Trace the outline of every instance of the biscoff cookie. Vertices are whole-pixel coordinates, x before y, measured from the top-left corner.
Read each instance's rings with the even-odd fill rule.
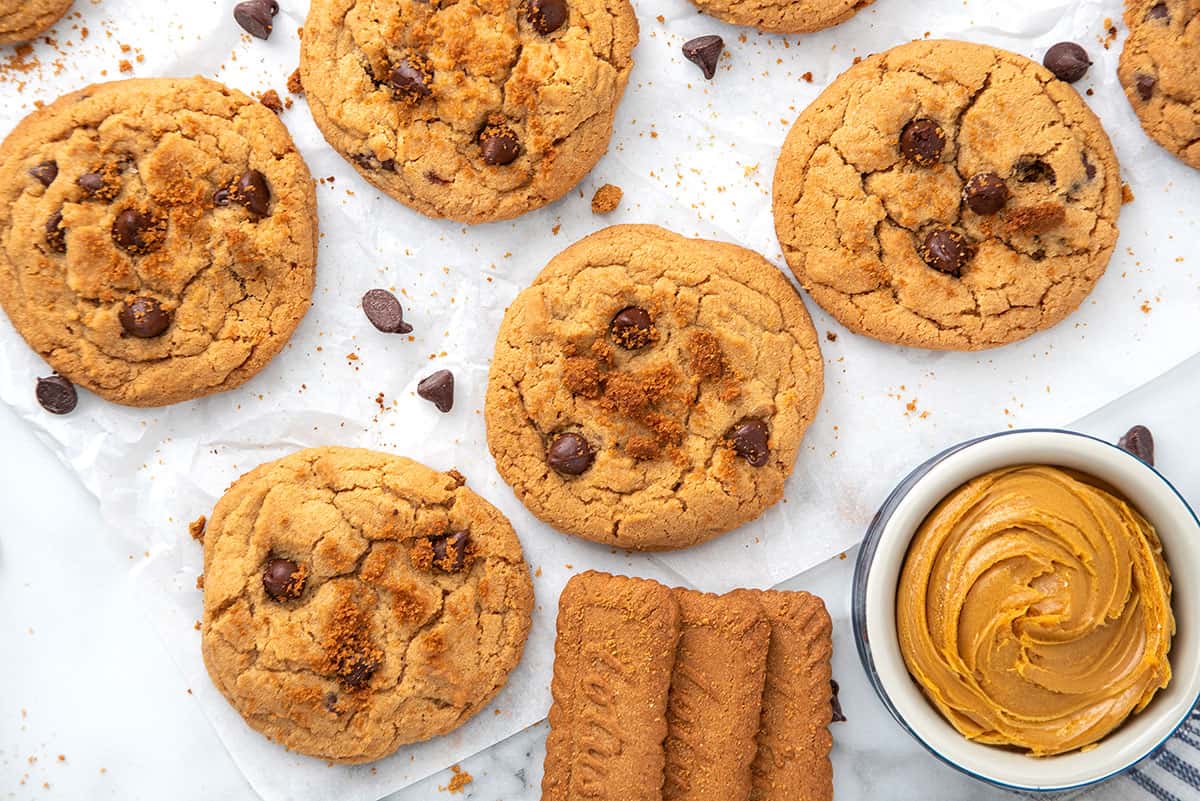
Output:
[[[27,41],[46,31],[67,13],[74,0],[0,0],[0,45]]]
[[[675,588],[674,595],[680,607],[681,633],[672,678],[667,712],[666,773],[662,798],[666,801],[748,801],[751,789],[751,766],[755,759],[771,628],[754,597],[734,594],[719,596]]]
[[[472,223],[511,218],[552,202],[574,187],[606,152],[616,109],[632,68],[631,53],[638,39],[638,23],[628,0],[449,0],[433,3],[416,0],[313,0],[303,32],[301,58],[302,81],[315,121],[331,145],[377,188],[425,215]]]
[[[667,699],[680,631],[680,611],[671,591],[656,582],[589,571],[571,578],[560,597],[552,686],[552,694],[541,801],[582,801],[586,799],[660,799],[664,780],[664,740],[667,734]]]
[[[864,8],[872,4],[873,0],[691,0],[704,13],[733,24],[753,27],[762,31],[782,33],[798,33],[813,32],[842,23]]]
[[[244,94],[203,78],[154,78],[101,83],[67,95],[24,118],[0,148],[0,303],[20,334],[58,373],[110,400],[133,406],[159,406],[230,389],[253,377],[284,346],[308,308],[315,278],[317,228],[315,191],[310,174],[284,126],[271,111]]]
[[[783,146],[775,175],[773,206],[777,232],[790,268],[815,300],[850,329],[884,341],[932,349],[975,350],[1011,343],[1055,324],[1077,308],[1103,274],[1116,241],[1122,184],[1115,155],[1100,122],[1074,90],[1030,59],[988,46],[954,41],[915,41],[863,60],[838,77],[797,119]]]
[[[1191,167],[1200,169],[1200,69],[1200,0],[1126,0],[1124,18],[1129,31],[1119,62],[1118,74],[1126,95],[1147,134]]]
[[[822,392],[823,365],[815,331],[799,296],[777,269],[758,254],[730,244],[686,238],[654,226],[614,226],[585,238],[558,254],[508,308],[497,338],[485,406],[488,441],[500,473],[531,512],[558,529],[605,544],[634,549],[679,548],[699,543],[755,518],[781,498],[804,434],[815,415]]]
[[[770,626],[770,643],[767,654],[766,680],[763,692],[761,720],[756,739],[757,752],[753,763],[751,801],[830,801],[833,797],[833,777],[829,754],[832,744],[828,726],[831,721],[831,621],[822,599],[805,592],[737,590],[729,595],[757,604]]]
[[[533,598],[531,579],[516,534],[501,512],[464,486],[459,473],[441,473],[401,457],[357,449],[326,447],[304,450],[259,467],[239,479],[218,502],[204,533],[203,657],[212,680],[251,727],[292,750],[335,762],[358,763],[382,758],[404,745],[453,731],[490,702],[519,661],[530,626]]]

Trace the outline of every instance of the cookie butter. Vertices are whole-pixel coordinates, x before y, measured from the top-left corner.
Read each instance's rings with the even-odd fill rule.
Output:
[[[1172,676],[1167,656],[1174,631],[1169,573],[1155,528],[1123,499],[1090,482],[1085,476],[1048,466],[1018,466],[987,473],[952,492],[923,522],[909,548],[897,595],[897,627],[901,650],[910,674],[950,723],[971,740],[1023,749],[1035,756],[1058,754],[1094,744],[1147,704]]]

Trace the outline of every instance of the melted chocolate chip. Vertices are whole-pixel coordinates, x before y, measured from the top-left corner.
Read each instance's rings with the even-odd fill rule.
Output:
[[[261,39],[268,39],[273,29],[273,18],[279,11],[278,3],[274,0],[248,0],[237,4],[234,8],[233,15],[238,24],[251,35]]]
[[[1151,7],[1147,12],[1145,20],[1169,20],[1170,13],[1166,3],[1160,2]]]
[[[1122,449],[1130,453],[1150,466],[1154,466],[1154,441],[1151,431],[1143,425],[1135,425],[1120,438],[1117,444]]]
[[[546,460],[550,467],[561,474],[574,476],[581,475],[589,469],[594,461],[595,453],[584,437],[575,433],[564,433],[557,436],[551,443],[546,453]]]
[[[468,531],[462,530],[431,539],[431,544],[434,552],[433,565],[440,570],[447,573],[455,573],[461,571],[465,565],[468,547],[470,543],[470,535]]]
[[[498,123],[490,123],[480,134],[479,140],[483,161],[487,164],[493,166],[501,166],[508,165],[516,159],[520,152],[520,146],[515,133],[505,125]]]
[[[119,321],[126,332],[138,338],[153,338],[162,334],[169,326],[172,320],[172,315],[163,309],[159,301],[154,298],[146,296],[138,296],[125,304],[119,313]]]
[[[116,244],[125,250],[135,255],[145,253],[157,248],[159,243],[156,237],[147,237],[157,226],[156,221],[150,216],[134,208],[128,208],[118,214],[113,224],[112,235]]]
[[[751,466],[760,467],[767,463],[769,456],[769,433],[767,425],[764,421],[757,419],[749,419],[741,422],[734,426],[726,435],[736,453],[744,458]]]
[[[51,215],[45,226],[45,240],[48,246],[53,252],[62,253],[66,253],[66,229],[62,227],[62,213],[59,211]]]
[[[377,663],[362,656],[356,656],[351,663],[344,666],[339,677],[343,685],[352,689],[365,686],[378,667]]]
[[[413,101],[417,101],[430,95],[431,91],[428,85],[426,72],[405,58],[395,65],[389,73],[388,82],[396,93]]]
[[[1009,191],[1003,179],[997,174],[993,172],[977,173],[969,179],[963,190],[964,201],[970,210],[979,215],[991,215],[996,213],[1004,207],[1009,197]]]
[[[1033,183],[1046,182],[1052,185],[1056,183],[1056,174],[1052,167],[1041,158],[1034,156],[1022,156],[1016,162],[1013,169],[1013,176],[1021,183]]]
[[[1157,83],[1157,79],[1153,76],[1145,74],[1138,74],[1135,80],[1135,84],[1138,94],[1143,101],[1149,101],[1153,96]]]
[[[940,161],[946,142],[945,133],[939,124],[929,119],[916,119],[907,124],[901,133],[899,144],[900,151],[906,159],[920,166],[931,166]]]
[[[262,578],[263,587],[267,594],[272,598],[279,601],[294,599],[300,597],[304,589],[305,577],[299,566],[293,561],[282,558],[272,558],[267,563]]]
[[[635,350],[644,347],[654,341],[657,333],[650,315],[646,310],[640,307],[628,307],[616,313],[610,324],[610,332],[613,338],[620,347],[629,350]]]
[[[947,228],[935,228],[927,234],[918,250],[919,254],[927,265],[941,272],[957,277],[961,275],[961,270],[973,255],[973,251],[968,241],[962,234]]]
[[[65,377],[56,374],[46,377],[38,377],[35,393],[38,403],[48,412],[58,415],[68,414],[76,408],[78,399],[74,385]]]
[[[56,179],[58,172],[58,168],[56,162],[49,160],[41,163],[29,169],[29,174],[39,181],[43,186],[48,187]]]
[[[847,719],[843,712],[839,697],[840,689],[837,681],[830,679],[831,691],[831,722],[846,722]]]
[[[431,402],[441,413],[447,413],[452,409],[454,398],[454,377],[452,372],[448,370],[439,370],[419,382],[417,389],[418,396]]]
[[[223,207],[228,206],[231,201],[231,194],[229,188],[220,188],[214,192],[212,198],[214,206]]]
[[[264,217],[269,214],[271,197],[271,192],[265,175],[258,170],[250,169],[243,174],[231,192],[231,197],[245,207],[252,214],[258,217]]]
[[[77,179],[77,183],[89,196],[94,197],[98,196],[105,188],[105,178],[99,173],[92,172],[83,174]]]
[[[1083,77],[1092,63],[1083,47],[1073,42],[1060,42],[1049,48],[1045,54],[1043,64],[1048,69],[1059,79],[1068,83],[1074,83]]]
[[[533,28],[541,35],[547,35],[558,29],[566,22],[568,15],[566,0],[528,0],[527,7],[527,17]]]
[[[401,305],[397,298],[389,291],[382,289],[373,289],[365,293],[362,299],[362,308],[369,321],[381,332],[406,334],[412,332],[412,326],[403,320],[403,313]]]
[[[706,35],[689,40],[682,45],[682,52],[687,60],[697,65],[702,71],[705,78],[710,80],[715,76],[716,67],[724,49],[723,39],[716,35]]]
[[[1086,176],[1089,181],[1095,178],[1097,170],[1096,166],[1088,159],[1086,152],[1081,152],[1081,160],[1084,167]]]

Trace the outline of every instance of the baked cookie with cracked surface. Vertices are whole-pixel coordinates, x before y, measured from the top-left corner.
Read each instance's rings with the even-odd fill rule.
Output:
[[[472,223],[512,218],[558,199],[579,182],[607,150],[615,111],[629,76],[639,29],[629,0],[446,0],[432,3],[421,0],[313,0],[304,29],[301,56],[302,80],[314,119],[331,145],[377,188],[425,215]]]
[[[204,536],[203,656],[213,682],[253,729],[294,751],[337,762],[358,763],[385,757],[402,745],[444,734],[458,727],[490,702],[518,663],[530,626],[534,592],[518,538],[504,515],[465,486],[459,473],[440,473],[405,458],[359,449],[327,447],[303,450],[255,469],[238,480],[217,503]]]
[[[987,46],[955,41],[912,42],[863,60],[836,79],[799,117],[785,140],[775,174],[773,206],[777,232],[790,268],[815,300],[851,330],[888,342],[933,349],[974,350],[1004,345],[1054,325],[1076,309],[1103,274],[1116,241],[1122,186],[1114,151],[1097,118],[1073,89],[1027,58]]]
[[[1200,72],[1196,68],[1200,61],[1200,0],[1126,0],[1125,21],[1130,31],[1120,56],[1118,74],[1126,95],[1147,134],[1191,167],[1200,169]]]
[[[46,31],[65,15],[72,5],[74,0],[0,0],[0,45],[27,41]]]
[[[823,387],[823,365],[816,335],[801,299],[780,272],[760,255],[731,244],[686,238],[654,226],[621,224],[595,233],[560,252],[507,309],[497,340],[485,405],[488,441],[501,475],[532,513],[562,531],[621,548],[656,550],[685,547],[704,541],[754,519],[781,498],[805,431],[815,416]]]
[[[801,33],[818,31],[844,22],[866,7],[872,4],[875,0],[692,0],[693,4],[706,14],[736,25],[750,26],[762,31],[781,33]]]
[[[21,335],[60,374],[110,400],[133,406],[160,406],[236,387],[257,373],[282,348],[309,307],[315,276],[317,228],[315,192],[310,174],[284,126],[271,111],[249,97],[210,80],[154,78],[103,83],[68,94],[24,119],[0,146],[0,303]]]

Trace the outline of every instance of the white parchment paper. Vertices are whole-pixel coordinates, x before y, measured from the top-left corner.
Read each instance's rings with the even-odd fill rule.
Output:
[[[642,37],[610,151],[580,187],[559,203],[511,222],[472,227],[424,218],[372,190],[322,141],[301,98],[282,115],[316,177],[322,235],[315,304],[287,349],[259,376],[235,392],[159,410],[126,410],[82,391],[78,411],[62,419],[42,412],[33,399],[34,377],[51,372],[4,320],[0,325],[0,398],[23,416],[100,501],[103,521],[78,536],[110,537],[145,596],[145,608],[235,760],[264,799],[369,801],[439,770],[543,717],[547,709],[555,608],[561,587],[572,573],[590,567],[646,575],[711,590],[776,584],[854,544],[892,483],[933,451],[963,438],[1011,426],[1067,423],[1151,380],[1200,349],[1194,334],[1200,291],[1194,256],[1200,236],[1200,177],[1145,138],[1114,77],[1121,37],[1105,49],[1106,17],[1120,28],[1120,0],[881,0],[846,25],[811,36],[767,36],[702,17],[686,0],[643,0],[637,5]],[[826,394],[783,502],[760,520],[705,546],[664,556],[627,555],[558,535],[528,514],[499,479],[486,448],[482,408],[490,350],[505,307],[556,251],[611,222],[655,222],[683,233],[736,241],[782,264],[770,213],[770,185],[779,146],[797,113],[854,59],[924,35],[984,41],[1039,59],[1049,44],[1068,38],[1085,44],[1096,64],[1078,86],[1109,129],[1136,200],[1122,211],[1121,240],[1107,274],[1080,311],[1053,330],[1012,346],[980,354],[938,353],[887,346],[850,334],[809,302],[821,338],[826,361]],[[492,707],[452,735],[413,747],[371,766],[339,767],[285,752],[248,729],[206,678],[199,650],[201,548],[187,537],[186,522],[209,510],[229,482],[257,464],[299,448],[337,443],[401,452],[442,470],[454,467],[513,520],[536,575],[537,611],[525,659]],[[138,76],[203,74],[250,92],[284,88],[298,61],[298,34],[308,3],[284,0],[271,41],[249,40],[231,20],[232,0],[77,0],[76,10],[35,53],[40,65],[26,71],[0,66],[0,126],[7,130],[41,101],[90,82],[119,77],[122,58]],[[357,306],[363,292],[379,285],[400,293],[417,339],[378,334]],[[679,52],[687,38],[716,32],[728,46],[715,80],[708,82]],[[414,395],[417,380],[440,367],[455,371],[457,395],[453,413],[444,416]],[[618,211],[601,219],[588,210],[591,193],[606,181],[622,186],[626,196]]]

